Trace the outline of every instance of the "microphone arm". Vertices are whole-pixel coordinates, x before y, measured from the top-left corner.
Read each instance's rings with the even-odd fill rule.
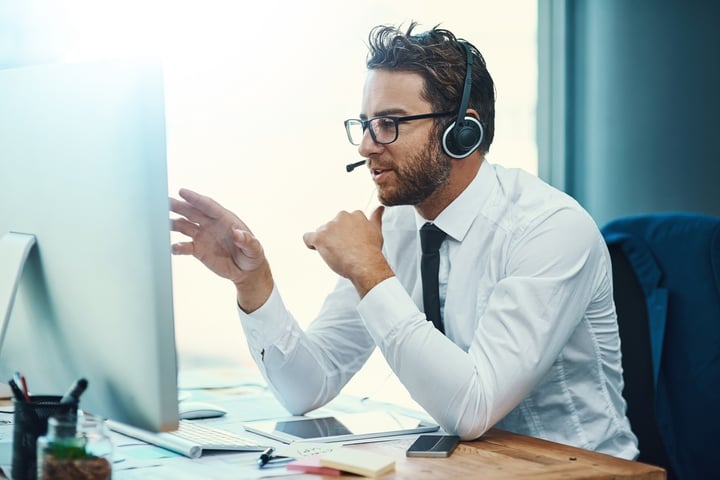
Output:
[[[349,174],[351,172],[356,168],[366,163],[366,161],[364,160],[346,165],[346,170]]]

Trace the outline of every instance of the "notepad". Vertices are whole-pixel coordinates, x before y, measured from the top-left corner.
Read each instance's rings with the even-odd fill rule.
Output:
[[[356,448],[346,447],[342,447],[319,456],[320,466],[333,468],[347,472],[374,478],[385,474],[394,471],[395,467],[395,460],[391,457],[369,451]]]
[[[320,458],[321,454],[316,454],[300,458],[287,464],[286,469],[311,474],[330,476],[339,476],[342,474],[341,470],[321,465],[320,462]]]

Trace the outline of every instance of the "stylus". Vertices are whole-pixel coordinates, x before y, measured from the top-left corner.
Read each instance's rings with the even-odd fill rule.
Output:
[[[24,394],[24,393],[13,379],[10,379],[8,383],[17,401],[26,402],[27,400]]]
[[[80,395],[84,392],[87,387],[88,382],[85,378],[81,378],[74,383],[61,399],[60,402],[62,404],[74,403],[78,403]]]
[[[14,381],[16,385],[20,388],[26,401],[30,401],[29,392],[25,376],[21,373],[16,371],[14,375]]]
[[[273,455],[275,449],[274,447],[270,447],[262,452],[257,461],[259,467],[261,468],[270,463],[283,463],[288,462],[293,460],[293,457],[277,456]]]

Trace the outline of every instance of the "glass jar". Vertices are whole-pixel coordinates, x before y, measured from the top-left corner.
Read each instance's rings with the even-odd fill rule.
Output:
[[[89,480],[110,480],[112,472],[112,453],[113,447],[103,419],[89,414],[81,414],[52,417],[48,420],[48,434],[37,439],[37,450],[38,480],[55,480],[77,478],[81,478]]]
[[[108,432],[104,419],[88,413],[82,413],[78,415],[77,426],[77,435],[85,439],[85,448],[86,454],[93,457],[105,459],[110,467],[112,465],[113,445]],[[109,471],[108,476],[103,478],[111,479]]]

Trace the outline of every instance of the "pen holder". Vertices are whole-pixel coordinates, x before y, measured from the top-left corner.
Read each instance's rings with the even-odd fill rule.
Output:
[[[11,475],[14,480],[37,480],[37,459],[36,447],[38,437],[47,434],[48,420],[51,416],[60,415],[77,415],[78,402],[61,404],[60,402],[61,396],[43,395],[35,395],[30,397],[30,401],[20,401],[13,398],[14,410],[13,445]]]

